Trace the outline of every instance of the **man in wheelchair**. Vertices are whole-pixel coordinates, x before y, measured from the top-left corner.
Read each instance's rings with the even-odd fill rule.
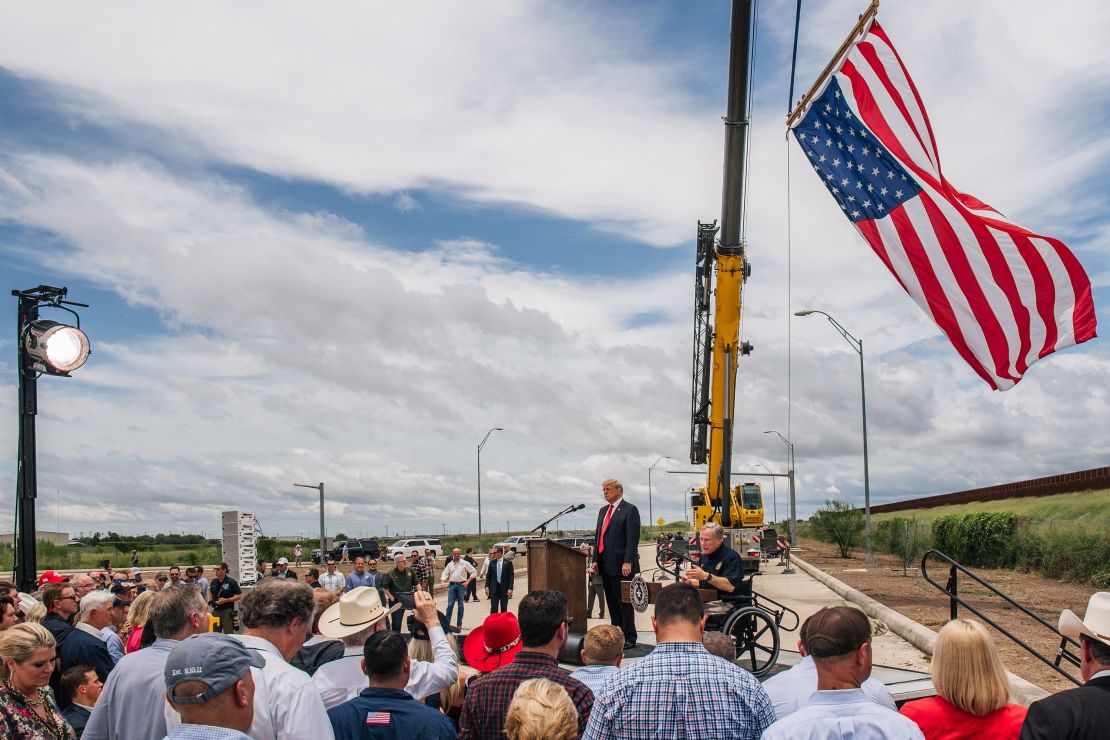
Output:
[[[705,629],[719,629],[727,613],[736,608],[749,605],[752,600],[752,588],[751,579],[745,575],[740,555],[725,543],[724,531],[718,522],[709,522],[699,532],[701,555],[696,567],[690,567],[684,574],[685,582],[697,588],[714,589],[726,608],[722,610],[708,609],[710,616]]]

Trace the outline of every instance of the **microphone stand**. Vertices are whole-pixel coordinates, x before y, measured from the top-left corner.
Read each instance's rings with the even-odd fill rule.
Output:
[[[539,537],[546,537],[547,525],[560,517],[577,510],[584,508],[584,505],[571,505],[553,516],[530,531],[533,533],[540,531]]]

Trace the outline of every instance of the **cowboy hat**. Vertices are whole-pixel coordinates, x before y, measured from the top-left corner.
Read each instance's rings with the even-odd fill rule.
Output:
[[[1064,609],[1060,616],[1058,626],[1060,633],[1077,641],[1081,634],[1110,646],[1110,592],[1097,592],[1090,597],[1085,614],[1085,619],[1080,620],[1078,616],[1070,610]]]
[[[469,666],[483,672],[488,672],[512,662],[516,654],[522,649],[520,628],[516,615],[510,612],[498,612],[488,616],[481,626],[471,631],[464,642],[463,652]]]
[[[341,595],[338,603],[327,608],[320,617],[318,627],[321,634],[331,638],[339,638],[357,633],[401,608],[399,603],[388,609],[382,605],[377,588],[363,586],[356,588]]]

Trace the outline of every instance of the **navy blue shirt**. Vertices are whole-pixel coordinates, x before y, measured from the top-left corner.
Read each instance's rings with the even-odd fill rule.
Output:
[[[726,601],[743,601],[751,596],[750,584],[744,584],[741,556],[726,544],[722,543],[720,547],[712,554],[703,553],[699,559],[699,567],[714,576],[727,579],[735,588],[731,593],[718,589],[719,598]],[[712,587],[705,584],[706,588]]]
[[[403,690],[371,687],[363,690],[358,696],[329,710],[328,714],[336,740],[364,740],[369,738],[391,740],[456,740],[458,734],[454,725],[445,715],[415,700],[410,694]]]

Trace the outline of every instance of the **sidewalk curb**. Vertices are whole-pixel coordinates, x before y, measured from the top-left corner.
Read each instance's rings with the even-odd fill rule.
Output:
[[[861,608],[868,616],[883,622],[897,635],[927,655],[932,656],[937,633],[921,624],[888,607],[799,558],[792,555],[791,562],[819,582],[847,601]],[[1012,701],[1023,706],[1027,706],[1034,701],[1049,695],[1048,691],[1007,670]]]

